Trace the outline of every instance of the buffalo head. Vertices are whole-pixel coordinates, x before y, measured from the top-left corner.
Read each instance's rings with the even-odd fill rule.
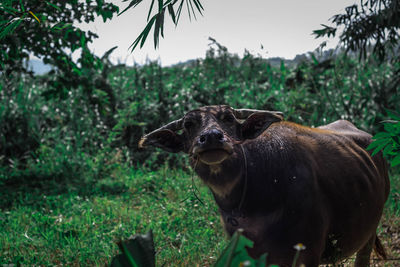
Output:
[[[178,152],[183,151],[191,156],[200,163],[207,165],[216,165],[220,164],[235,154],[235,145],[247,139],[251,139],[255,138],[265,130],[272,123],[283,119],[281,112],[244,109],[234,109],[225,105],[220,105],[216,106],[208,106],[193,110],[189,112],[183,117],[164,126],[144,136],[139,143],[139,147],[144,147],[149,145],[159,147],[170,152]]]

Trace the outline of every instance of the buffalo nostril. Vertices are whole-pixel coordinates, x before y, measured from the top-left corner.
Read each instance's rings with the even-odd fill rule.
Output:
[[[199,139],[200,143],[205,143],[206,139],[207,138],[203,135],[201,135]]]
[[[223,141],[224,137],[222,133],[220,132],[218,132],[216,136],[217,140],[222,141]]]

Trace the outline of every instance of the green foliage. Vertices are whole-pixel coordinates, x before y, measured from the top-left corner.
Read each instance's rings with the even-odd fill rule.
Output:
[[[325,28],[313,32],[317,37],[326,36],[328,37],[335,36],[338,27],[344,27],[343,31],[340,35],[340,40],[346,49],[360,52],[360,57],[366,57],[370,45],[374,45],[374,52],[382,59],[386,56],[389,48],[394,48],[398,51],[400,20],[400,0],[361,0],[360,7],[355,4],[347,7],[344,14],[338,14],[332,17],[332,22],[336,26],[321,25]]]
[[[113,117],[115,111],[115,101],[112,89],[108,84],[107,77],[110,67],[106,58],[96,60],[101,69],[82,68],[84,79],[80,79],[81,84],[74,91],[66,92],[62,98],[52,97],[51,93],[54,88],[50,85],[56,77],[51,74],[33,79],[28,76],[24,76],[12,78],[4,76],[0,83],[1,106],[0,111],[0,154],[0,183],[9,180],[17,179],[37,180],[53,178],[65,180],[72,179],[78,174],[88,179],[97,177],[101,174],[107,175],[109,166],[103,163],[117,153],[107,145],[108,134],[116,123]]]
[[[180,170],[173,170],[166,166],[157,171],[130,168],[122,159],[113,159],[118,163],[105,179],[94,181],[81,180],[66,183],[52,180],[40,181],[35,184],[6,184],[1,187],[0,210],[0,264],[12,264],[26,266],[38,265],[43,266],[61,265],[72,266],[103,266],[109,264],[113,256],[119,254],[117,241],[127,239],[135,233],[141,233],[153,228],[157,266],[210,266],[215,260],[227,243],[218,215],[218,211],[211,194],[205,186],[198,185],[199,190],[198,195],[204,202],[203,206],[191,192],[192,182],[191,175]]]
[[[199,0],[166,0],[164,3],[164,0],[158,0],[158,9],[156,13],[152,16],[153,9],[155,0],[151,0],[150,8],[149,9],[147,19],[147,24],[144,29],[134,41],[131,46],[131,52],[140,44],[140,49],[144,44],[148,35],[154,25],[154,47],[157,48],[158,47],[160,35],[164,38],[164,20],[166,11],[167,11],[173,23],[177,26],[183,9],[186,3],[187,12],[191,21],[192,15],[196,20],[196,15],[197,11],[202,16],[203,6]],[[130,1],[129,5],[118,15],[120,15],[129,9],[135,7],[144,0],[123,0],[124,3]],[[177,7],[176,9],[173,7]]]
[[[150,62],[142,66],[113,65],[107,60],[113,48],[101,58],[91,58],[96,68],[83,64],[74,90],[67,90],[59,81],[65,73],[55,76],[51,73],[36,77],[23,76],[14,78],[2,76],[0,95],[0,181],[19,179],[39,180],[54,177],[67,180],[83,177],[90,179],[100,179],[107,176],[113,167],[107,162],[115,157],[129,160],[133,166],[157,167],[166,162],[170,166],[180,166],[187,169],[187,159],[180,154],[167,154],[160,150],[138,151],[137,142],[143,134],[149,132],[199,106],[215,104],[228,104],[236,108],[251,108],[283,111],[287,119],[307,125],[321,125],[340,119],[348,119],[363,129],[372,132],[378,131],[385,109],[396,109],[400,102],[400,88],[389,81],[398,64],[380,64],[372,58],[360,63],[355,59],[342,53],[332,58],[318,52],[306,55],[295,67],[289,67],[283,62],[278,66],[272,66],[269,61],[246,52],[243,58],[230,54],[223,45],[211,39],[212,43],[205,59],[174,66],[162,68],[158,63]],[[59,91],[54,89],[58,85]]]
[[[247,252],[247,248],[251,248],[254,243],[242,235],[244,230],[240,229],[235,232],[231,239],[229,244],[224,250],[214,265],[214,267],[244,266],[261,267],[266,266],[267,260],[267,254],[263,254],[259,259],[254,259],[249,256]]]
[[[32,55],[41,59],[47,64],[53,66],[51,81],[48,95],[54,95],[65,96],[70,90],[78,87],[88,76],[84,71],[101,69],[98,63],[99,59],[88,49],[88,43],[98,36],[90,31],[86,32],[80,29],[77,23],[94,21],[97,15],[105,21],[112,18],[118,11],[118,7],[112,4],[97,0],[80,1],[76,0],[60,1],[24,0],[7,0],[1,2],[0,9],[0,73],[3,79],[13,79],[28,71],[26,62]],[[75,52],[79,55],[78,60],[73,60],[71,55]]]
[[[118,242],[118,245],[122,253],[114,257],[111,264],[111,267],[126,266],[138,267],[155,266],[155,257],[153,237],[151,230],[145,235],[139,235],[137,234],[125,241]],[[235,232],[226,248],[224,250],[213,266],[216,267],[245,266],[262,267],[266,266],[267,253],[263,255],[258,259],[254,259],[249,256],[246,249],[248,247],[252,247],[253,242],[243,236],[243,230],[241,229]]]
[[[391,166],[394,167],[400,165],[400,115],[394,112],[388,111],[389,116],[395,120],[384,121],[384,129],[385,131],[377,133],[373,138],[374,142],[369,145],[368,150],[373,150],[372,155],[374,155],[381,151],[382,151],[384,157],[388,159],[389,162],[391,162]]]

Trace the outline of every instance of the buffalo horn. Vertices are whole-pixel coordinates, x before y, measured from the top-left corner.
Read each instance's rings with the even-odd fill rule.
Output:
[[[147,134],[142,137],[139,142],[139,148],[144,148],[142,147],[146,146],[146,141],[154,134],[163,130],[177,131],[182,129],[183,118],[176,120],[169,123]]]
[[[277,115],[283,116],[283,113],[278,111],[267,111],[263,110],[247,109],[234,109],[234,114],[236,118],[241,119],[246,119],[251,115],[254,113],[266,113],[264,112],[271,113]]]

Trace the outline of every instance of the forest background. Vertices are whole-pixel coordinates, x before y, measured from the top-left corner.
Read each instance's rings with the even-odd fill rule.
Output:
[[[400,99],[398,47],[399,1],[365,1],[366,10],[349,8],[330,25],[315,31],[316,35],[336,35],[336,26],[345,26],[345,32],[341,35],[342,47],[326,51],[322,46],[314,51],[297,57],[294,61],[267,59],[246,51],[243,57],[230,53],[225,46],[210,37],[210,47],[204,58],[166,67],[150,61],[143,65],[114,64],[109,60],[113,47],[101,57],[94,55],[87,46],[96,35],[82,30],[73,22],[92,21],[98,15],[106,21],[122,11],[112,4],[101,1],[41,1],[6,0],[0,7],[0,264],[49,265],[103,265],[119,252],[115,241],[152,229],[155,237],[157,265],[178,266],[212,265],[227,243],[211,194],[195,177],[182,154],[167,154],[160,150],[138,151],[137,143],[141,136],[199,106],[218,104],[227,104],[233,107],[283,111],[287,120],[310,126],[318,126],[339,119],[348,119],[361,129],[376,135],[375,151],[382,150],[391,165],[392,188],[379,232],[394,257],[400,253],[400,136],[399,115]],[[187,11],[193,15],[202,11],[200,1],[158,1],[158,7],[149,12],[148,24],[141,35],[133,42],[133,47],[142,45],[153,27],[155,47],[162,32],[164,18],[168,15],[176,24],[183,9],[181,3],[188,3]],[[360,36],[354,25],[362,25],[363,20],[356,20],[361,13],[376,17],[371,31],[383,30],[383,35]],[[52,67],[48,73],[37,75],[29,70],[27,58],[33,54]],[[78,60],[71,57],[73,51],[81,52]],[[133,8],[142,1],[131,1],[129,7]],[[197,188],[200,201],[195,195]]]

